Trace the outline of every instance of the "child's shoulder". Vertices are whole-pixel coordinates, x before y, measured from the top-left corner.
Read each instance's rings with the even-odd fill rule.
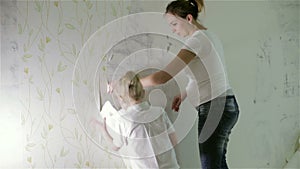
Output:
[[[152,111],[158,112],[165,113],[165,111],[163,107],[159,106],[150,106],[149,110]]]

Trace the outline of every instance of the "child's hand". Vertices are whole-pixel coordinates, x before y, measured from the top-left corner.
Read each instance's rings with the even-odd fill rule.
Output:
[[[104,135],[107,135],[108,133],[106,123],[106,117],[105,119],[104,117],[103,122],[101,122],[96,119],[92,119],[90,123],[92,123],[90,124],[96,128],[99,127],[100,132]]]
[[[90,121],[91,126],[95,127],[95,128],[100,125],[101,127],[102,123],[95,118],[92,118]]]

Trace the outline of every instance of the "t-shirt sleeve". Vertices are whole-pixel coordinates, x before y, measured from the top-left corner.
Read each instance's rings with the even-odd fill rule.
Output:
[[[186,76],[188,77],[188,83],[186,87],[186,91],[189,92],[193,91],[197,91],[198,87],[197,89],[197,81],[190,77],[190,76]]]
[[[183,45],[182,49],[185,49],[190,51],[194,53],[199,57],[201,58],[201,57],[205,56],[210,52],[211,48],[211,44],[208,38],[203,34],[199,33],[194,36],[191,37],[186,40],[184,45]]]

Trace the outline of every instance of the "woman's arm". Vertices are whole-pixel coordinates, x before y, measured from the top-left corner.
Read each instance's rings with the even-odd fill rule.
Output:
[[[181,49],[177,56],[167,65],[164,69],[154,73],[143,78],[141,78],[141,83],[142,83],[144,87],[157,86],[155,85],[163,84],[170,80],[171,79],[178,73],[196,56],[195,53],[192,52],[186,49]]]

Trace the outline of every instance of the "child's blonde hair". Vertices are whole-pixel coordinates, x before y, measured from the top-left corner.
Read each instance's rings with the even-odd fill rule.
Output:
[[[124,105],[121,106],[123,107],[127,107],[133,101],[138,101],[144,98],[145,92],[140,80],[139,76],[132,71],[128,71],[123,77],[121,77],[116,86],[115,92],[116,90],[116,95],[120,98]]]

